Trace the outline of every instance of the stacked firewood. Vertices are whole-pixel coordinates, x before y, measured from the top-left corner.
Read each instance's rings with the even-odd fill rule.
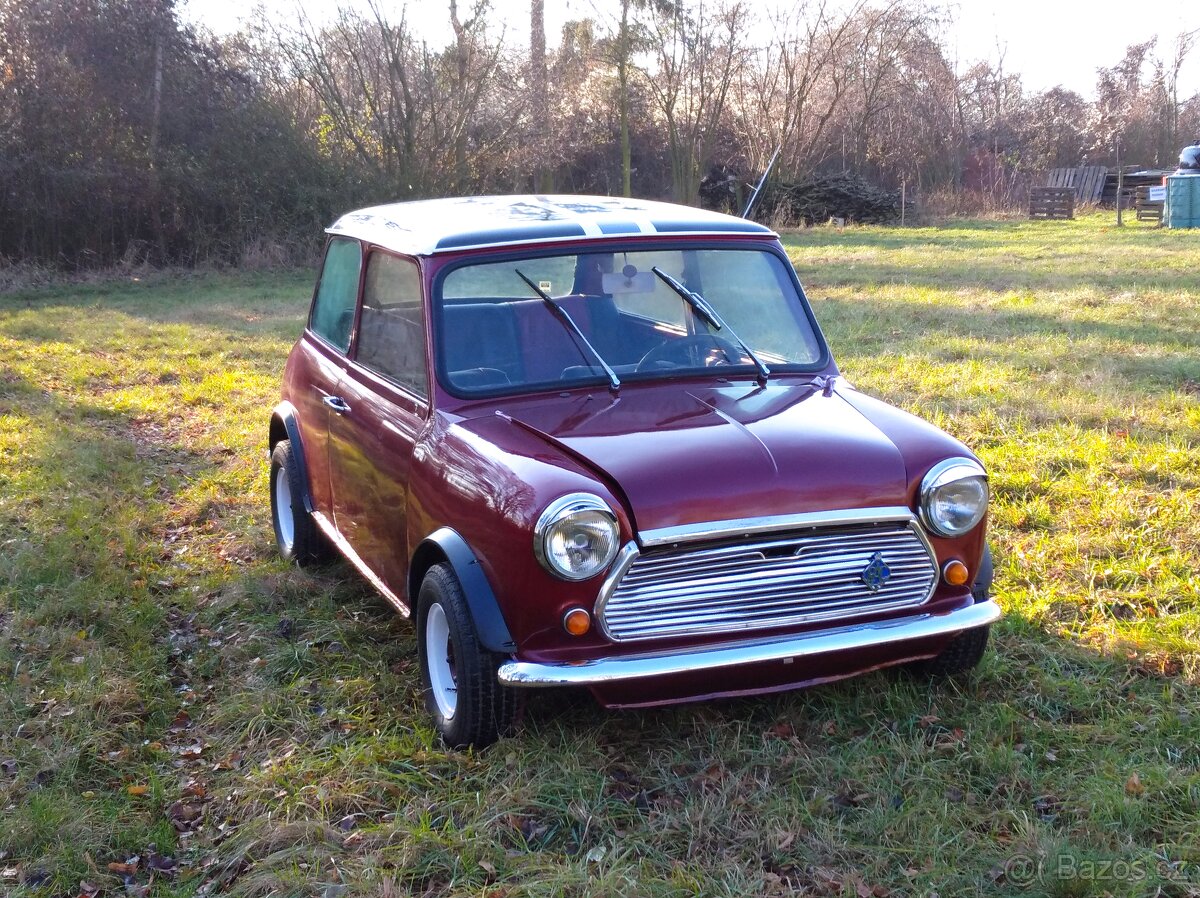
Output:
[[[817,175],[800,182],[790,183],[776,183],[769,186],[754,213],[754,218],[785,224],[823,224],[832,219],[842,219],[847,223],[885,223],[899,218],[901,197],[900,191],[883,190],[851,172],[829,175]]]

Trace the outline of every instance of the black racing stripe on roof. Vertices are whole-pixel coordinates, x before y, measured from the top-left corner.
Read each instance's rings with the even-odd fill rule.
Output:
[[[633,222],[628,222],[617,221],[613,222],[599,222],[599,228],[602,234],[625,234],[629,233],[636,234],[641,232],[640,226]]]
[[[488,230],[458,234],[442,238],[437,244],[437,249],[441,249],[516,242],[526,240],[532,240],[562,237],[581,237],[586,235],[581,225],[570,223],[542,224],[517,228]]]
[[[708,231],[713,232],[736,232],[771,233],[769,228],[750,221],[740,221],[736,220],[727,222],[667,221],[656,221],[652,222],[656,230],[663,233]]]

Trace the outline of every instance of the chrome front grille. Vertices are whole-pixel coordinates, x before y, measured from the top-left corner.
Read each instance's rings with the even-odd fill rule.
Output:
[[[649,550],[642,554],[632,543],[625,548],[596,605],[601,627],[612,640],[623,641],[773,628],[908,608],[923,604],[932,594],[938,578],[935,559],[915,520],[865,525],[819,527],[785,533],[757,534],[748,538]],[[864,575],[877,553],[891,574],[877,590],[870,589]]]

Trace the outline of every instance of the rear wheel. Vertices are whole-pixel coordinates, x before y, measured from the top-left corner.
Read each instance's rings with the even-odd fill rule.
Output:
[[[496,675],[501,658],[483,647],[479,642],[466,598],[456,577],[447,564],[431,567],[423,580],[418,597],[416,621],[419,659],[426,705],[442,740],[452,748],[485,747],[511,731],[515,713],[516,698],[513,690],[500,684]]]
[[[283,559],[305,566],[324,559],[328,554],[324,538],[312,517],[305,507],[303,499],[305,488],[295,456],[289,440],[281,440],[272,451],[270,469],[270,490],[273,526],[278,549]]]
[[[958,675],[974,669],[984,657],[990,634],[990,624],[962,632],[952,639],[940,654],[931,659],[915,663],[912,667],[915,672],[928,676],[943,677]],[[994,567],[990,547],[985,545],[985,550],[972,592],[976,603],[989,599],[994,573]]]

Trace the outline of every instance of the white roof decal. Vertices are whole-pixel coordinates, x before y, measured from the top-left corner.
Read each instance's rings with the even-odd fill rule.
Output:
[[[469,248],[501,246],[521,243],[660,233],[669,235],[750,234],[773,236],[773,231],[759,224],[724,214],[673,204],[616,197],[517,195],[435,199],[376,206],[344,214],[326,231],[331,234],[350,236],[405,254],[422,255]]]

